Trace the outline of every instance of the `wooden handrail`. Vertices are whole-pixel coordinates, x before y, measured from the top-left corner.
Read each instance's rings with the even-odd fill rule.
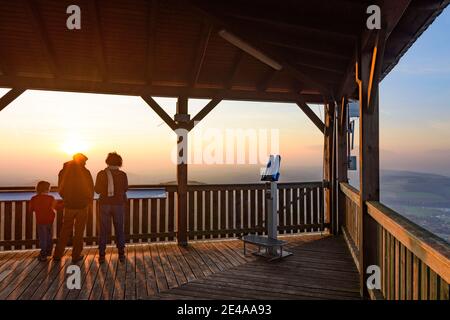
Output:
[[[227,190],[244,189],[261,190],[266,188],[264,183],[258,182],[260,183],[251,183],[229,184],[188,184],[188,190],[192,191],[203,190],[215,191],[216,190]],[[324,186],[322,182],[284,182],[278,184],[279,189],[290,188],[315,188]],[[132,189],[155,188],[165,188],[169,191],[176,190],[178,186],[175,184],[151,184],[147,185],[130,185],[129,188]],[[10,192],[33,191],[35,190],[35,187],[27,186],[25,187],[0,187],[0,192]],[[56,187],[52,187],[52,191],[56,191]]]
[[[448,243],[428,231],[405,218],[391,209],[378,202],[367,202],[368,212],[378,223],[399,241],[409,250],[420,259],[448,283],[450,283],[450,247]]]
[[[359,195],[359,191],[348,183],[340,183],[340,188],[343,193],[353,202],[357,204],[359,207],[359,201],[360,199]]]

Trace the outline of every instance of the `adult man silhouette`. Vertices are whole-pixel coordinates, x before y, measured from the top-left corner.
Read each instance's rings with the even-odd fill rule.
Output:
[[[89,208],[92,204],[94,196],[94,183],[90,172],[85,166],[88,159],[84,154],[78,153],[73,156],[73,160],[64,163],[63,169],[59,172],[58,179],[58,190],[64,202],[64,212],[63,223],[57,244],[54,254],[54,260],[59,261],[63,254],[70,236],[74,231],[73,241],[72,262],[75,263],[83,259],[82,251],[83,249],[83,236],[89,212]]]

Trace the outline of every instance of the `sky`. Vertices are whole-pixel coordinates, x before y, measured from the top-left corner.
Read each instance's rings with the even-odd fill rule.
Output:
[[[176,136],[139,97],[40,91],[27,91],[0,113],[0,186],[19,186],[32,185],[43,178],[55,184],[57,174],[63,163],[70,160],[70,154],[76,151],[84,151],[89,158],[88,167],[94,175],[105,166],[104,162],[107,152],[118,151],[124,157],[124,169],[129,173],[131,184],[146,184],[166,182],[175,180],[176,170],[172,155],[176,146]],[[435,22],[410,49],[397,66],[382,82],[380,97],[380,156],[382,169],[407,170],[440,174],[450,176],[450,37],[450,12],[448,7]],[[190,150],[202,150],[204,154],[196,155],[197,164],[190,165],[189,180],[214,183],[251,182],[258,181],[259,170],[270,152],[280,152],[285,175],[281,177],[286,181],[320,180],[322,176],[323,136],[295,104],[223,101],[189,134]],[[243,132],[258,140],[258,155],[245,155],[246,164],[237,163],[237,154],[233,164],[221,164],[228,159],[217,150],[226,148],[228,142],[234,142],[236,155],[239,148],[231,136]],[[175,99],[165,98],[155,98],[171,116],[175,113]],[[209,100],[189,100],[190,115],[195,115]],[[323,119],[323,107],[312,105],[312,109]],[[246,142],[246,150],[253,151],[254,142]],[[8,90],[0,88],[0,95]],[[353,152],[357,154],[357,144]]]

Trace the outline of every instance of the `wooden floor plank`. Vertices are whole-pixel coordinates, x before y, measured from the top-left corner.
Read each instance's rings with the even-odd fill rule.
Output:
[[[197,267],[203,274],[203,276],[208,276],[212,274],[211,270],[202,258],[198,255],[192,244],[187,247],[179,247],[179,248],[182,253],[186,258],[190,265],[193,270],[197,270]]]
[[[168,261],[170,264],[174,273],[179,286],[188,282],[186,277],[177,259],[175,254],[171,248],[168,244],[166,244],[160,247],[164,249],[165,254],[167,257]]]
[[[92,289],[88,298],[90,300],[98,300],[101,298],[104,286],[105,286],[106,281],[109,270],[109,266],[113,252],[113,248],[109,247],[107,247],[105,253],[105,262],[100,265],[97,276],[96,277],[92,286]]]
[[[125,286],[125,292],[124,299],[128,300],[137,298],[136,297],[136,247],[137,246],[133,245],[127,247],[127,261],[126,265]]]
[[[111,300],[113,297],[114,289],[115,285],[115,281],[117,273],[119,261],[119,258],[117,254],[111,253],[111,256],[110,261],[108,265],[108,270],[106,274],[105,281],[101,295],[99,299],[102,300]]]
[[[136,246],[135,251],[136,256],[135,261],[136,266],[135,268],[136,276],[135,280],[136,286],[136,299],[143,299],[147,297],[148,297],[146,274],[145,263],[144,258],[144,254],[143,250],[144,246],[140,245]]]
[[[168,258],[167,254],[165,253],[164,246],[163,244],[159,244],[155,247],[157,248],[160,259],[164,272],[167,282],[169,288],[175,288],[179,286],[174,272]]]
[[[149,250],[149,246],[142,246],[143,262],[144,262],[145,274],[146,285],[147,295],[149,296],[156,295],[158,292],[158,285],[157,283],[155,271],[153,265],[151,254]]]
[[[64,281],[65,275],[65,267],[71,259],[65,254],[60,261],[56,261],[52,260],[48,262],[46,269],[42,270],[34,280],[32,284],[23,292],[19,298],[25,300],[31,299],[36,300],[40,300],[46,292],[49,287],[56,281],[57,281],[58,285],[58,289],[60,284]],[[55,280],[58,278],[56,277],[61,277],[61,281]]]
[[[150,251],[152,262],[153,267],[156,278],[156,282],[158,287],[158,291],[161,292],[168,290],[169,286],[168,287],[168,282],[166,277],[164,271],[158,252],[157,246],[149,246],[148,248]]]
[[[126,259],[124,263],[119,262],[117,251],[112,247],[107,248],[106,261],[99,265],[97,248],[91,247],[84,248],[85,259],[77,264],[81,267],[81,290],[69,290],[66,285],[66,270],[71,261],[70,255],[66,254],[60,262],[50,261],[41,263],[36,260],[38,250],[20,251],[0,254],[0,271],[15,270],[6,276],[4,282],[0,281],[0,299],[144,299],[305,299],[359,299],[359,276],[343,238],[317,234],[310,236],[282,236],[288,243],[285,248],[294,254],[283,260],[270,262],[266,259],[249,254],[244,255],[242,241],[236,239],[199,241],[191,241],[187,247],[179,246],[175,243],[147,243],[128,245],[126,249]]]
[[[125,296],[125,285],[126,279],[127,265],[129,262],[128,258],[129,259],[128,255],[130,251],[131,250],[127,247],[126,246],[125,253],[125,261],[121,262],[120,260],[118,261],[117,266],[115,277],[113,284],[113,290],[111,298],[113,300],[123,300]]]
[[[182,256],[178,248],[178,245],[174,244],[168,244],[168,248],[170,248],[171,252],[171,253],[177,261],[177,262],[182,270],[187,282],[188,282],[192,281],[196,279],[196,277],[193,271],[183,255]]]

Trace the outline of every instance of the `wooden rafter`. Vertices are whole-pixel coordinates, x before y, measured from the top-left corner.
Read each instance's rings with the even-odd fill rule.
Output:
[[[303,99],[299,98],[296,102],[296,103],[305,114],[316,126],[323,134],[325,129],[325,125],[322,121],[311,109],[306,103]]]
[[[340,128],[344,128],[346,124],[345,124],[347,120],[348,102],[348,100],[346,96],[342,97],[341,104],[339,112],[339,126]]]
[[[190,98],[211,99],[211,97],[224,98],[231,100],[256,101],[285,102],[294,102],[299,98],[297,94],[284,91],[267,91],[233,90],[225,89],[221,86],[213,87],[198,87],[187,90],[183,87],[161,85],[155,84],[151,85],[144,83],[127,83],[105,82],[90,80],[66,79],[62,78],[58,79],[53,78],[13,76],[0,75],[0,87],[21,87],[36,90],[42,90],[95,93],[130,95],[139,96],[146,95],[168,97],[177,97],[184,94],[188,94]],[[319,94],[302,94],[303,98],[310,103],[320,103],[324,100]]]
[[[97,63],[100,75],[103,81],[105,81],[108,79],[107,72],[105,51],[105,47],[103,39],[103,35],[101,25],[100,14],[100,10],[98,0],[89,0],[89,5],[91,20],[94,32],[94,37],[95,41],[94,42],[95,50],[97,58]]]
[[[153,78],[154,80],[155,58],[156,52],[155,48],[156,42],[156,23],[158,7],[158,2],[156,0],[149,1],[147,17],[147,56],[147,70],[146,75],[147,83],[151,85]]]
[[[190,87],[194,87],[198,81],[201,71],[205,58],[208,45],[213,28],[212,25],[205,21],[202,30],[197,49],[195,61],[193,66],[192,77],[190,83]]]
[[[305,32],[312,32],[316,34],[322,34],[330,37],[349,38],[355,38],[358,36],[355,28],[355,24],[359,24],[358,18],[356,17],[356,13],[361,11],[361,7],[357,8],[357,11],[352,10],[355,16],[351,15],[340,21],[339,25],[320,18],[325,15],[320,15],[319,17],[310,15],[311,10],[305,13],[304,10],[292,10],[289,5],[283,7],[283,3],[276,5],[270,2],[256,1],[215,1],[199,0],[196,2],[209,2],[210,8],[220,11],[223,15],[237,20],[250,22],[258,27],[266,25],[287,31],[292,30]],[[318,12],[324,7],[319,5]]]
[[[1,75],[4,75],[8,76],[12,74],[12,72],[10,68],[6,62],[3,54],[0,50],[0,71]]]
[[[225,89],[231,89],[232,87],[233,81],[237,74],[242,63],[243,58],[244,56],[244,52],[240,50],[239,49],[235,56],[232,67],[227,77],[225,85]]]
[[[147,95],[141,97],[157,114],[169,127],[173,130],[177,129],[177,125],[175,121],[172,118],[172,117],[167,114],[164,110],[151,96]]]
[[[24,89],[20,89],[14,88],[10,90],[0,98],[0,111],[1,111],[5,108],[18,97],[26,90]]]
[[[355,38],[357,37],[354,26],[347,26],[343,25],[326,27],[316,19],[297,17],[299,16],[293,17],[291,21],[285,17],[282,19],[276,20],[271,17],[272,11],[266,11],[267,16],[261,17],[250,15],[245,15],[238,13],[233,14],[225,13],[225,14],[234,18],[245,20],[258,24],[265,24],[288,30],[295,30],[310,31],[330,35],[328,36],[336,37]]]
[[[192,130],[195,126],[197,124],[209,114],[222,100],[220,99],[212,99],[208,104],[191,119],[188,125],[188,130]]]
[[[386,39],[387,40],[405,12],[410,4],[412,0],[400,0],[392,1],[384,0],[379,3],[382,11],[382,22]],[[356,87],[356,83],[354,80],[354,69],[358,54],[356,49],[355,53],[348,66],[347,71],[342,81],[338,92],[338,96],[341,97],[346,94],[350,94]],[[370,40],[377,32],[377,30],[366,30],[361,35],[356,46],[360,48],[361,51],[367,50],[367,45],[370,44]]]
[[[265,92],[269,86],[276,73],[275,69],[269,68],[268,69],[264,75],[258,82],[256,85],[258,91],[263,92]]]
[[[58,64],[54,50],[45,27],[44,21],[40,13],[39,6],[35,0],[21,0],[25,2],[25,6],[30,16],[30,21],[37,35],[37,39],[41,45],[49,67],[50,71],[54,77],[59,77],[60,75]]]
[[[202,1],[190,0],[194,7],[206,16],[210,18],[211,22],[225,28],[232,33],[251,45],[255,48],[282,65],[282,66],[289,74],[303,83],[308,84],[312,87],[317,88],[324,96],[328,97],[332,96],[330,90],[325,86],[305,73],[302,72],[299,68],[295,67],[283,57],[283,55],[272,48],[264,44],[258,37],[249,35],[246,30],[244,30],[237,28],[224,17],[221,13],[214,9],[214,7],[209,6]]]
[[[382,67],[382,63],[378,62],[383,60],[384,53],[386,41],[385,30],[383,29],[377,33],[376,43],[373,49],[371,63],[368,85],[368,89],[367,104],[369,108],[372,108],[378,91],[379,81],[381,75]]]

